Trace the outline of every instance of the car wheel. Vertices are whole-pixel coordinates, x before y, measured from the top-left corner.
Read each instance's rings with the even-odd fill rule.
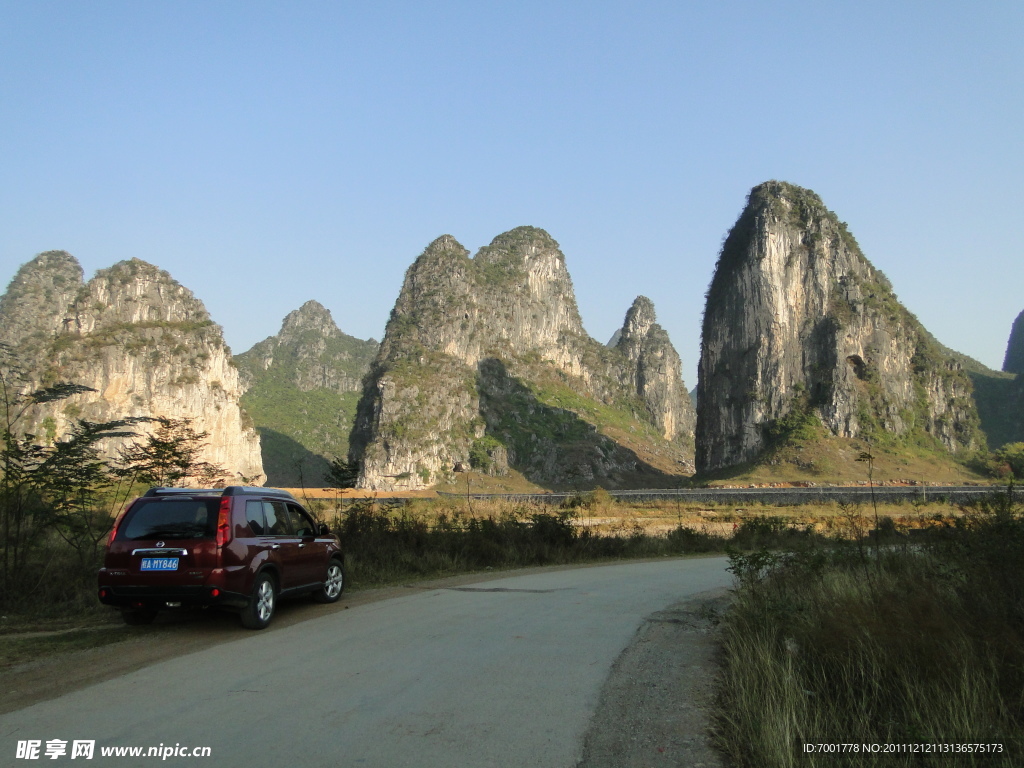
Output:
[[[130,609],[122,611],[122,617],[125,623],[130,626],[138,626],[151,624],[155,619],[158,613],[157,609],[145,608],[140,609]]]
[[[332,559],[328,566],[326,579],[321,589],[314,593],[315,600],[322,603],[332,603],[337,601],[340,597],[344,589],[345,583],[344,572],[343,567],[340,561],[336,559]]]
[[[268,626],[274,614],[276,603],[276,592],[273,578],[268,574],[264,573],[257,578],[249,604],[242,610],[240,616],[243,626],[250,629],[263,629]]]

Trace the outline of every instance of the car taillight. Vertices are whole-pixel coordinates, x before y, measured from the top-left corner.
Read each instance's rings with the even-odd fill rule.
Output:
[[[216,544],[219,548],[225,545],[231,540],[231,527],[230,523],[231,501],[231,497],[223,497],[220,502],[218,521],[216,536]]]
[[[131,509],[135,502],[134,501],[126,507],[116,518],[109,535],[107,543],[108,548],[112,544],[116,536],[119,527],[126,513]]]

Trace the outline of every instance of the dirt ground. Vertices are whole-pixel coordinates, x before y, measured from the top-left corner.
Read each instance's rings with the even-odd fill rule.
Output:
[[[707,594],[700,600],[684,602],[648,617],[629,646],[617,660],[601,694],[598,708],[585,740],[583,759],[578,768],[634,768],[663,765],[720,768],[723,764],[710,745],[708,716],[716,667],[714,629],[716,615],[725,607],[725,591]],[[162,616],[143,632],[134,627],[122,642],[57,654],[0,669],[0,715],[163,661],[237,639],[240,631],[237,616],[227,613],[196,611]],[[331,613],[422,590],[466,585],[494,579],[504,573],[492,572],[348,593],[335,605],[326,606],[300,601],[283,601],[272,625],[264,632],[272,632]],[[524,569],[513,572],[518,575],[542,569]]]
[[[620,656],[603,688],[599,704],[584,743],[584,756],[577,768],[655,768],[659,766],[686,766],[690,768],[722,768],[724,761],[711,745],[710,718],[717,669],[715,629],[718,617],[727,606],[728,594],[724,590],[704,595],[701,599],[684,602],[648,617],[631,644]]]

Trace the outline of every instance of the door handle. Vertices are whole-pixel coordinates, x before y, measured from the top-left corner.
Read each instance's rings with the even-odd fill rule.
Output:
[[[276,544],[273,544],[269,545],[270,550],[271,549],[276,550],[280,548],[280,545]]]

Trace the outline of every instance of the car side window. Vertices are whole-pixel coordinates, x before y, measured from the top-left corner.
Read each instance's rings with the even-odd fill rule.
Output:
[[[256,500],[248,500],[246,503],[246,519],[252,531],[255,536],[261,536],[265,534],[266,528],[266,524],[264,514],[263,502]]]
[[[293,530],[286,506],[283,502],[274,501],[274,502],[265,501],[263,503],[267,526],[267,532],[272,535],[291,535]]]
[[[307,513],[301,508],[295,505],[288,504],[288,508],[294,522],[298,536],[307,537],[317,535],[317,527]]]

